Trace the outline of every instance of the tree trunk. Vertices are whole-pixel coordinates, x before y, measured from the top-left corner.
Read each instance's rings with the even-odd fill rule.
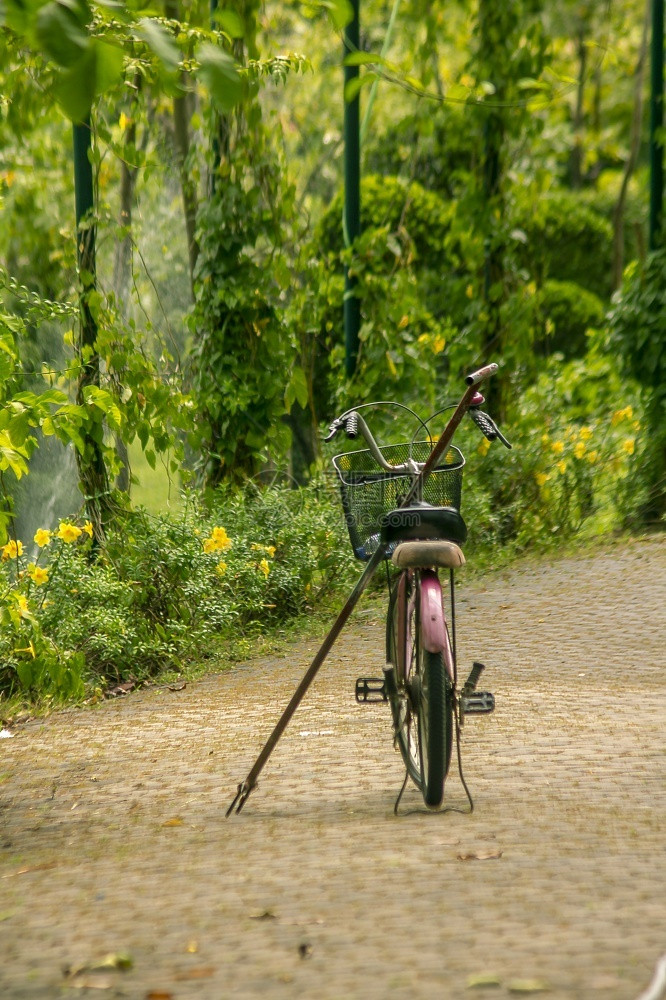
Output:
[[[625,164],[620,192],[613,213],[613,248],[612,287],[614,291],[621,285],[624,263],[624,215],[628,186],[636,166],[640,149],[642,120],[643,116],[643,89],[651,13],[651,0],[647,0],[641,40],[635,74],[633,114],[632,118],[629,155]]]
[[[191,292],[194,300],[194,277],[199,251],[199,247],[196,238],[196,222],[198,203],[196,185],[190,173],[188,162],[190,150],[190,111],[188,93],[184,89],[173,98],[173,114],[174,140],[178,165],[179,169],[186,231]],[[177,0],[166,0],[165,7],[166,16],[173,20],[180,20],[180,12]],[[184,81],[184,75],[180,80]]]
[[[570,163],[570,179],[571,187],[575,190],[580,189],[582,185],[583,161],[584,156],[583,137],[584,115],[584,97],[587,67],[587,56],[586,33],[584,28],[581,24],[578,37],[578,47],[579,73],[576,96],[576,103],[573,120],[574,132],[574,147],[571,154]]]
[[[79,356],[82,362],[77,389],[77,405],[86,404],[86,388],[100,385],[100,359],[96,349],[97,325],[89,304],[89,295],[96,289],[96,227],[89,217],[94,207],[94,192],[92,166],[89,157],[91,142],[91,124],[89,119],[73,126],[76,212],[78,261],[81,286],[80,293]],[[110,514],[108,475],[103,452],[103,423],[84,428],[84,449],[76,452],[80,485],[85,501],[86,513],[92,524],[96,542],[104,541],[104,525]]]

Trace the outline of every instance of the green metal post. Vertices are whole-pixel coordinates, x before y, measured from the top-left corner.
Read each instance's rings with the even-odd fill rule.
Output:
[[[664,0],[652,0],[651,75],[650,138],[650,204],[649,227],[649,246],[652,251],[661,242],[660,235],[662,221],[664,168],[663,157],[663,142],[661,136],[656,133],[663,128],[664,120],[663,98],[664,84]]]
[[[351,101],[345,100],[344,117],[344,140],[345,148],[344,169],[345,191],[343,224],[345,246],[350,247],[360,234],[360,99],[357,94]],[[360,321],[360,300],[355,293],[356,280],[345,268],[344,318],[346,371],[350,377],[354,374],[358,353]],[[360,39],[359,0],[352,0],[353,16],[344,33],[344,55],[358,50]],[[344,85],[359,76],[359,66],[344,66]]]
[[[96,351],[97,325],[89,304],[89,294],[96,289],[96,226],[89,221],[83,223],[94,208],[94,192],[92,164],[88,154],[91,148],[91,118],[73,125],[73,142],[77,252],[81,284],[80,293],[80,335],[79,340],[82,363],[77,390],[77,403],[83,404],[87,386],[100,386],[100,361]],[[85,453],[77,452],[80,486],[85,498],[87,514],[92,523],[96,543],[104,538],[103,525],[108,513],[109,488],[107,472],[101,443],[94,434],[84,434],[86,446]]]

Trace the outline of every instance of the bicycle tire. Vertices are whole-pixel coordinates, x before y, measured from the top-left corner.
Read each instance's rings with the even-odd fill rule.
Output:
[[[386,640],[387,660],[396,667],[397,693],[391,704],[397,743],[410,778],[421,791],[426,804],[433,808],[441,804],[445,779],[449,769],[452,750],[453,720],[453,697],[452,684],[446,666],[446,659],[452,664],[452,656],[447,632],[445,654],[428,652],[423,646],[421,634],[419,588],[419,576],[415,574],[410,581],[411,593],[407,592],[405,583],[406,646],[404,671],[400,671],[398,644],[399,587],[394,585],[388,607]]]
[[[452,706],[451,685],[445,669],[443,654],[430,652],[422,648],[418,671],[420,679],[419,704],[417,708],[417,726],[421,774],[421,789],[425,804],[433,809],[443,802],[444,784],[450,762],[452,739]]]

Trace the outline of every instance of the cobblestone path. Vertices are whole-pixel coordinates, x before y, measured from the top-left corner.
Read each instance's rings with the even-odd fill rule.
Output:
[[[405,792],[403,814],[394,817],[393,804],[402,779],[399,754],[392,749],[387,706],[356,706],[352,687],[357,674],[382,673],[382,622],[361,608],[335,648],[278,747],[241,815],[225,820],[224,812],[317,648],[317,642],[296,644],[284,658],[269,658],[175,690],[151,689],[91,709],[63,712],[16,729],[0,746],[0,995],[5,1000],[98,996],[151,1000],[442,998],[507,997],[544,990],[552,1000],[636,1000],[666,949],[666,538],[619,543],[581,556],[513,567],[461,588],[459,615],[462,664],[480,659],[488,664],[486,683],[498,698],[495,715],[468,720],[463,734],[463,767],[476,804],[472,816],[453,810],[467,804],[457,774],[447,783],[446,812],[426,813],[414,788]]]

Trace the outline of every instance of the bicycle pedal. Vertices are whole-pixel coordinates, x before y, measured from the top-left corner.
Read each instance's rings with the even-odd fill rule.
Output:
[[[461,710],[465,715],[474,714],[487,714],[493,711],[495,707],[495,699],[493,694],[489,692],[474,692],[461,695]]]
[[[355,691],[355,698],[358,703],[376,703],[388,701],[388,695],[384,678],[360,677],[356,680]]]

